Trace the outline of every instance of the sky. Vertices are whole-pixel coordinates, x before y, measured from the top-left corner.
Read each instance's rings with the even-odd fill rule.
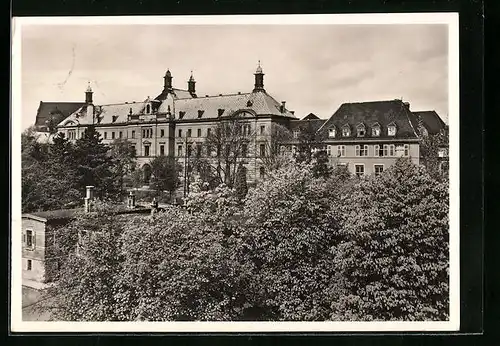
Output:
[[[22,130],[33,124],[40,101],[84,101],[84,93],[89,81],[94,91],[94,104],[103,104],[138,101],[157,96],[163,88],[163,77],[167,68],[172,72],[174,88],[186,89],[191,70],[196,81],[196,91],[199,96],[253,91],[254,73],[260,59],[264,74],[264,87],[278,102],[285,101],[288,108],[301,118],[312,112],[321,118],[329,118],[342,103],[399,99],[409,102],[411,110],[434,110],[448,123],[448,27],[444,24],[295,25],[155,25],[28,25],[22,27],[21,46]]]

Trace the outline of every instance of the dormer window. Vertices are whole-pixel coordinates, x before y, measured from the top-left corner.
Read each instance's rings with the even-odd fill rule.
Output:
[[[218,115],[219,117],[223,115],[224,111],[224,109],[218,109]]]
[[[204,110],[198,110],[198,118],[202,118],[202,116],[204,112]]]
[[[359,124],[357,127],[357,137],[364,137],[365,135],[365,128],[364,124]]]
[[[148,103],[146,106],[146,113],[149,114],[150,114],[151,110],[151,107]]]
[[[113,117],[112,115],[112,121],[113,123],[116,122],[116,121],[118,117],[119,116],[114,115]]]
[[[396,128],[395,124],[392,124],[388,125],[388,135],[391,136],[395,136],[396,134]]]
[[[297,129],[293,131],[293,138],[298,138],[300,133],[300,130]]]
[[[345,125],[342,129],[342,137],[349,137],[350,135],[350,129],[348,125]]]
[[[377,137],[381,136],[380,135],[381,129],[380,130],[380,125],[376,124],[374,126],[373,124],[372,131],[372,136]]]
[[[336,136],[336,129],[334,128],[330,128],[328,134],[329,137],[331,138],[335,138]]]
[[[179,119],[183,119],[184,115],[185,115],[185,111],[179,111]]]
[[[251,100],[248,100],[247,103],[247,107],[251,107],[253,104]]]

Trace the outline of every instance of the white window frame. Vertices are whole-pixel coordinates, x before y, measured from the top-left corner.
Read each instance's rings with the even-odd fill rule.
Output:
[[[30,250],[34,250],[36,247],[36,233],[33,229],[29,228],[31,229],[26,229],[23,236],[24,240],[25,248]],[[28,232],[31,232],[31,245],[28,245]]]
[[[360,145],[355,145],[355,156],[358,157],[360,156]]]
[[[350,136],[350,132],[351,132],[349,127],[345,126],[343,127],[342,128],[342,137],[348,137]]]
[[[408,157],[410,156],[410,148],[409,144],[404,144],[404,152],[403,156]]]
[[[366,156],[364,157],[368,156],[368,145],[363,145],[361,146],[360,147],[360,156]]]
[[[394,157],[396,155],[395,146],[394,144],[391,144],[387,147],[389,147],[389,151],[388,153],[389,155],[387,156],[391,157]]]
[[[396,134],[396,126],[394,125],[390,125],[391,126],[388,126],[387,130],[388,132],[388,136],[395,136]]]
[[[331,145],[327,145],[327,150],[326,148],[327,156],[331,156],[332,152],[332,150]]]
[[[377,125],[372,128],[372,136],[375,137],[379,137],[381,132],[381,130],[380,126]]]
[[[329,131],[328,135],[330,139],[331,138],[335,138],[336,136],[336,129],[334,128],[330,128]]]
[[[374,164],[373,167],[373,171],[375,176],[379,175],[379,174],[383,173],[384,170],[385,172],[385,165],[383,164]],[[377,175],[376,168],[377,166],[381,166],[382,168],[382,172],[381,172],[378,174]]]
[[[375,157],[379,157],[379,155],[380,145],[374,145],[374,155]]]
[[[337,148],[337,157],[343,157],[347,156],[344,154],[346,153],[345,150],[345,145],[338,145]]]
[[[358,163],[356,164],[354,164],[354,172],[356,176],[361,177],[365,175],[366,174],[365,165],[366,164]],[[360,175],[358,175],[357,168],[358,167],[363,167],[363,173]]]
[[[363,126],[359,126],[356,128],[357,132],[357,137],[365,137],[366,133],[366,128]]]

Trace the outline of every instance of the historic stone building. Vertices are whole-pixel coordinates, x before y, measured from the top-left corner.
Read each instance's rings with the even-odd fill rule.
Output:
[[[252,91],[243,93],[198,96],[195,87],[195,81],[192,74],[187,83],[187,90],[174,88],[172,74],[168,69],[164,77],[163,89],[159,95],[154,98],[147,97],[144,101],[99,105],[94,103],[92,88],[88,87],[84,104],[58,124],[58,130],[71,140],[75,140],[81,137],[87,126],[94,125],[105,143],[112,143],[114,139],[125,138],[131,142],[135,149],[139,166],[148,171],[151,158],[160,155],[172,156],[182,163],[188,153],[203,149],[202,143],[220,121],[237,116],[244,125],[246,131],[253,136],[245,148],[244,159],[250,181],[258,180],[263,173],[261,157],[266,155],[266,142],[270,141],[272,123],[278,123],[289,127],[289,121],[295,118],[293,113],[287,109],[284,102],[279,102],[264,90],[264,75],[260,63],[254,75],[254,87]]]

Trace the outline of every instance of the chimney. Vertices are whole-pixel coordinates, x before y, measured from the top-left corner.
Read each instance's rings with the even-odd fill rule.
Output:
[[[191,70],[191,75],[188,81],[188,92],[192,95],[190,96],[196,97],[195,85],[196,81],[195,81]]]
[[[91,210],[91,203],[94,197],[94,186],[86,186],[86,196],[84,200],[85,200],[85,213],[89,213]]]
[[[284,101],[282,101],[281,104],[280,108],[280,112],[283,113],[285,112],[285,106],[286,102]]]
[[[404,102],[404,104],[408,111],[409,109],[410,111],[410,103],[408,102]]]

